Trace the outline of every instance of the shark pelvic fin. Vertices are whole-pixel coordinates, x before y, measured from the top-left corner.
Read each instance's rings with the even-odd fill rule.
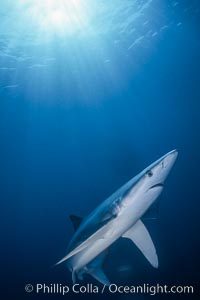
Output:
[[[98,281],[105,285],[109,286],[111,284],[104,272],[103,273],[102,266],[104,261],[108,253],[108,249],[106,250],[105,250],[93,260],[87,265],[87,272],[85,272],[89,274],[93,277]]]
[[[151,238],[145,226],[140,219],[139,221],[130,228],[122,237],[127,238],[133,241],[134,244],[136,245],[153,267],[158,268],[158,259],[154,244],[153,243]]]
[[[72,280],[73,284],[75,284],[77,279],[76,272],[74,271],[72,271]]]
[[[87,273],[91,275],[93,277],[98,281],[102,283],[104,285],[110,286],[109,285],[111,284],[109,280],[103,271],[102,268],[98,267],[100,268],[90,269],[89,269]]]

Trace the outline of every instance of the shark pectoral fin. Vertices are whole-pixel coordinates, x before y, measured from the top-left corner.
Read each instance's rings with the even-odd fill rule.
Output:
[[[69,253],[63,258],[55,264],[55,266],[60,264],[76,254],[86,248],[89,244],[89,242],[87,243],[85,242],[83,243]]]
[[[151,238],[145,226],[140,219],[136,224],[127,231],[122,237],[131,239],[133,242],[140,250],[153,267],[158,268],[158,259],[154,244],[153,243]]]
[[[90,269],[89,269],[87,273],[91,275],[93,277],[98,281],[102,283],[104,285],[110,286],[109,285],[111,284],[109,280],[103,271],[102,268],[98,267],[100,268]]]
[[[59,264],[60,264],[68,259],[81,251],[87,247],[89,247],[93,242],[99,240],[97,239],[102,239],[103,234],[106,232],[106,226],[103,226],[102,228],[97,231],[86,240],[65,256],[65,257],[55,264],[55,266]]]

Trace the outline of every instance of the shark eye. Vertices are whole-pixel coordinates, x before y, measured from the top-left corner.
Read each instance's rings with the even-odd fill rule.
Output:
[[[152,177],[153,176],[153,172],[150,170],[149,169],[146,173],[147,176],[148,174],[148,177]]]

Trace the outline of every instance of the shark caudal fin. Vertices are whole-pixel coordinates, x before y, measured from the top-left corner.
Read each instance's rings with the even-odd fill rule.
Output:
[[[158,268],[158,259],[155,247],[151,238],[145,226],[140,219],[139,221],[130,228],[122,237],[127,238],[133,241],[133,242],[140,250],[146,258],[154,268]]]

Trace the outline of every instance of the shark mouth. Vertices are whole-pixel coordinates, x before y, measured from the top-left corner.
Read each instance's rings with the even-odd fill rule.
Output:
[[[159,183],[157,184],[156,184],[150,187],[149,189],[157,188],[158,187],[162,187],[163,189],[164,185],[163,183]]]

